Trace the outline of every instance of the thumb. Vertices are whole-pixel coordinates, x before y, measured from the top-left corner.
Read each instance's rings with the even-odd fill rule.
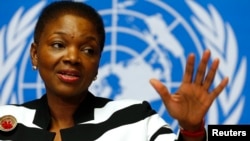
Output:
[[[156,79],[152,78],[151,80],[150,78],[150,83],[157,92],[161,97],[163,101],[165,104],[168,103],[169,99],[170,101],[170,94],[167,88],[163,83]]]

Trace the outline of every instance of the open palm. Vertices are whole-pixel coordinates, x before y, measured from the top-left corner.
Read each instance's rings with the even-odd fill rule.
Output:
[[[223,79],[219,85],[214,88],[215,89],[210,90],[210,86],[212,85],[219,63],[219,60],[217,59],[214,60],[206,73],[208,63],[210,56],[210,51],[206,50],[203,54],[202,58],[196,71],[194,68],[195,57],[194,54],[190,54],[188,58],[185,71],[182,82],[178,90],[174,94],[170,94],[166,86],[165,86],[159,81],[155,79],[151,79],[150,82],[155,89],[161,97],[164,103],[166,108],[171,116],[176,119],[183,128],[192,130],[199,126],[204,118],[204,117],[214,100],[221,92],[224,89],[228,82],[228,78]],[[196,74],[193,73],[196,72]]]

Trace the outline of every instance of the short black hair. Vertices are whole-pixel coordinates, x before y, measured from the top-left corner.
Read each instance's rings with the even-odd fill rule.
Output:
[[[52,20],[57,18],[62,15],[67,14],[71,14],[82,17],[90,21],[96,28],[98,35],[99,38],[101,51],[102,51],[105,43],[105,30],[102,18],[96,10],[92,7],[86,4],[87,3],[72,1],[54,1],[45,7],[42,11],[40,16],[39,17],[35,27],[34,36],[34,42],[37,43],[39,42],[39,39],[46,25],[47,24]]]

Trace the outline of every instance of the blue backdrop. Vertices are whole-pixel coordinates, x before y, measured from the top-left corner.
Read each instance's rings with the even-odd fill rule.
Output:
[[[183,0],[107,0],[103,1],[97,0],[86,0],[85,2],[95,7],[102,16],[105,24],[107,38],[98,76],[98,78],[89,89],[97,95],[117,99],[130,98],[144,100],[148,100],[156,111],[171,124],[174,129],[177,129],[177,122],[171,118],[165,110],[160,98],[147,81],[153,77],[159,79],[167,85],[170,91],[174,92],[179,85],[181,80],[187,55],[191,52],[195,53],[198,60],[205,49],[210,49],[212,52],[212,59],[220,58],[220,66],[213,85],[217,85],[225,76],[229,76],[230,82],[228,86],[213,104],[208,113],[206,119],[207,124],[250,124],[250,115],[247,109],[250,105],[249,84],[249,52],[247,49],[249,46],[250,34],[250,1],[246,0],[237,1],[233,0],[222,1],[214,0]],[[33,29],[39,13],[44,6],[50,2],[49,0],[38,1],[0,1],[0,104],[17,103],[21,103],[38,98],[44,93],[44,86],[38,74],[32,70],[29,54],[29,47],[32,40]]]

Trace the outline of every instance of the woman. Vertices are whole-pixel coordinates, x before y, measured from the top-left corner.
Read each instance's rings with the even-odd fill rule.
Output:
[[[147,102],[143,101],[124,100],[116,101],[109,99],[94,96],[88,89],[92,82],[97,78],[99,63],[105,40],[105,34],[103,22],[99,14],[91,7],[82,3],[66,1],[59,1],[49,4],[42,12],[35,27],[34,40],[31,46],[30,52],[32,61],[33,69],[38,70],[45,84],[46,92],[42,98],[19,105],[8,105],[0,107],[1,124],[0,129],[0,140],[37,141],[88,141],[93,140],[104,141],[108,140],[121,141],[171,141],[175,140],[196,141],[206,140],[206,132],[204,126],[204,117],[213,101],[225,87],[228,81],[227,77],[214,89],[209,93],[209,89],[215,76],[219,61],[218,59],[214,60],[207,74],[205,73],[210,54],[209,50],[205,51],[203,55],[193,81],[194,66],[195,56],[191,53],[187,59],[186,68],[182,83],[176,93],[170,94],[165,86],[159,81],[151,78],[150,82],[155,89],[160,95],[170,115],[177,120],[181,128],[179,134],[176,136],[168,125],[150,106]]]

